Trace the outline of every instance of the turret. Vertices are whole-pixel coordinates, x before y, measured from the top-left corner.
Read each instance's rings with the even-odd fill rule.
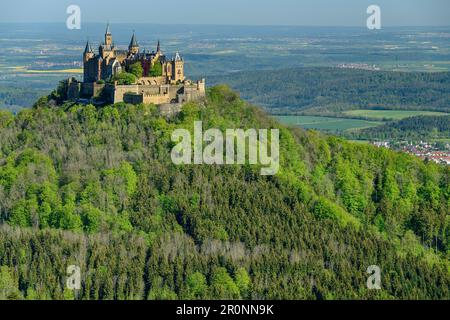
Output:
[[[184,62],[182,58],[179,53],[180,52],[176,52],[176,54],[173,60],[174,68],[174,79],[176,82],[185,80],[184,73]]]
[[[108,22],[105,34],[105,46],[109,48],[110,47],[113,45],[113,41],[111,32],[110,28],[110,24]]]

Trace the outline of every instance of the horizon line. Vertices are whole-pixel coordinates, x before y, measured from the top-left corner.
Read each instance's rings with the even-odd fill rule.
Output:
[[[318,28],[358,28],[367,29],[366,25],[308,25],[272,24],[236,24],[204,23],[165,23],[143,22],[110,22],[111,25],[123,25],[127,24],[140,25],[150,25],[173,26],[200,26],[241,27],[295,27]],[[449,25],[388,25],[382,26],[381,31],[385,28],[422,28],[426,27],[435,28],[441,28],[450,27],[450,23]],[[9,21],[5,22],[0,22],[0,24],[65,24],[67,21],[29,21],[25,22],[21,21]],[[82,24],[94,24],[105,25],[109,22],[97,22],[87,21]]]

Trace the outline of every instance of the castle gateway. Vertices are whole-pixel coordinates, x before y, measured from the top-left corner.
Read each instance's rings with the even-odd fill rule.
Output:
[[[83,54],[84,76],[83,83],[73,78],[67,81],[67,96],[69,100],[76,100],[101,101],[105,103],[114,103],[123,102],[135,104],[141,103],[162,105],[167,104],[181,104],[186,102],[199,100],[205,96],[205,80],[193,81],[186,79],[184,71],[184,60],[178,52],[170,59],[161,51],[159,40],[155,51],[149,52],[145,50],[141,52],[134,32],[127,50],[119,50],[114,44],[109,24],[106,30],[104,42],[99,47],[98,54],[94,53],[88,40]]]

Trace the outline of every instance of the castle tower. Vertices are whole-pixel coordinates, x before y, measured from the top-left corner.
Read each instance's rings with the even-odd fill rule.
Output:
[[[160,53],[161,53],[160,45],[160,41],[158,39],[157,47],[157,51],[155,52]]]
[[[182,58],[179,53],[180,52],[177,52],[173,61],[174,67],[174,79],[176,82],[185,80],[184,71],[184,62]]]
[[[85,49],[83,55],[83,70],[84,82],[88,82],[92,81],[95,77],[93,74],[92,67],[93,59],[95,55],[90,45],[89,41],[87,41]]]
[[[132,54],[137,54],[139,51],[139,47],[138,43],[136,39],[135,33],[134,31],[130,42],[129,48],[129,52]]]
[[[113,43],[112,35],[110,29],[110,25],[108,22],[107,27],[105,34],[105,46],[108,47],[112,47]]]
[[[113,37],[110,29],[110,25],[108,22],[106,30],[104,42],[99,48],[99,52],[100,56],[104,59],[107,59],[108,57],[112,58],[114,55]]]

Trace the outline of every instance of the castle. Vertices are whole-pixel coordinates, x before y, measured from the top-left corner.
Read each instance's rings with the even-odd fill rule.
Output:
[[[159,40],[156,50],[151,52],[141,51],[134,31],[127,51],[121,50],[114,45],[112,34],[108,23],[105,34],[104,42],[99,47],[98,54],[94,53],[88,40],[83,54],[84,76],[83,83],[73,78],[69,79],[66,84],[67,88],[67,99],[72,100],[101,101],[105,103],[114,103],[123,102],[135,104],[141,103],[162,105],[167,104],[180,104],[201,99],[205,96],[205,79],[194,82],[185,78],[184,69],[184,60],[178,52],[170,59],[166,57],[161,50]]]

